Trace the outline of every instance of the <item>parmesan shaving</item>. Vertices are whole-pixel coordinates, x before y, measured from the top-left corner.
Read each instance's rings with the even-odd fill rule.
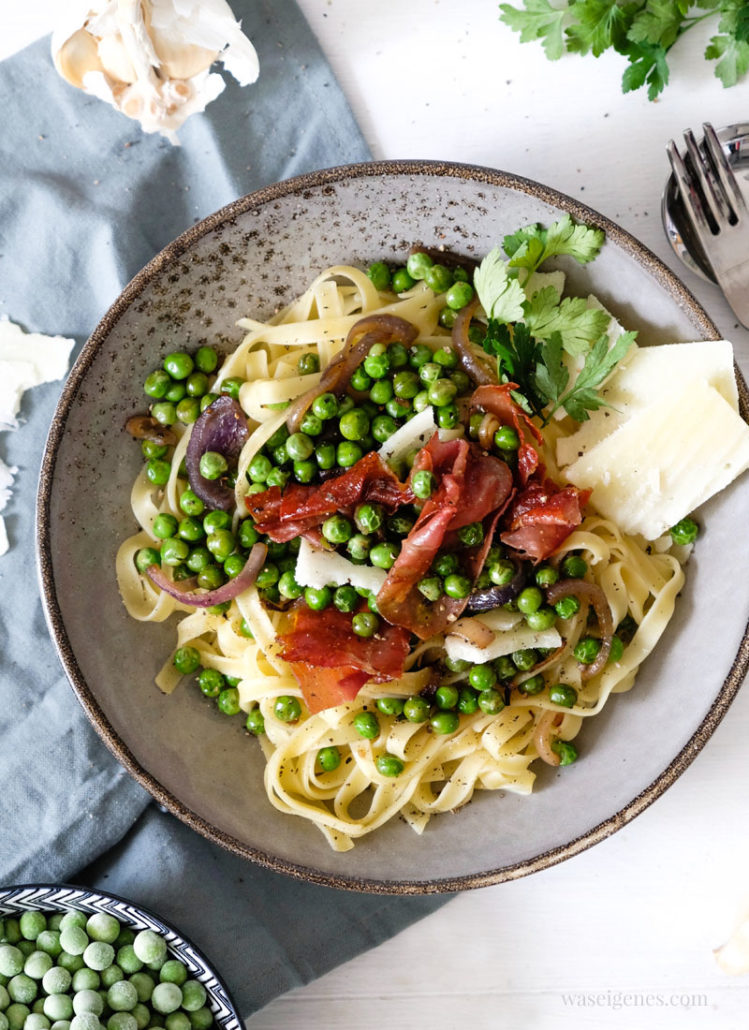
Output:
[[[295,577],[299,586],[308,586],[320,589],[329,584],[333,583],[338,586],[348,584],[377,593],[385,581],[387,573],[382,569],[365,565],[356,565],[335,551],[328,552],[315,548],[306,540],[302,538],[297,559]]]

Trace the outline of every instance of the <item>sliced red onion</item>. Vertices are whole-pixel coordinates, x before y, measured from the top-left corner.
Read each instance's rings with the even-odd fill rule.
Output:
[[[146,573],[153,583],[181,603],[198,608],[208,608],[231,600],[238,596],[254,583],[265,561],[268,546],[258,541],[252,548],[244,567],[238,575],[216,589],[200,593],[182,589],[168,577],[159,566],[155,564],[148,567]]]
[[[558,737],[553,731],[562,723],[563,713],[546,709],[540,717],[534,731],[533,739],[540,758],[549,765],[556,766],[560,765],[560,757],[553,751],[552,744]]]
[[[472,612],[480,612],[490,610],[501,606],[514,599],[520,592],[524,585],[526,576],[523,562],[514,561],[516,572],[509,584],[474,590],[469,596],[466,609]]]
[[[476,298],[460,310],[457,317],[452,330],[452,341],[462,368],[478,385],[497,384],[497,377],[491,373],[485,364],[480,361],[474,352],[468,335],[471,319],[478,305],[478,301]]]
[[[325,392],[340,394],[346,389],[353,373],[373,344],[397,341],[409,346],[418,336],[417,328],[404,319],[392,315],[380,314],[363,317],[352,326],[341,351],[325,368],[318,383],[295,400],[288,411],[286,423],[290,433],[297,432],[302,419],[315,398]]]
[[[150,415],[138,414],[129,418],[125,424],[126,431],[134,438],[148,441],[163,445],[171,446],[177,443],[176,433],[169,427],[163,425]]]
[[[229,463],[235,462],[249,435],[246,417],[238,402],[226,394],[222,394],[207,407],[193,425],[185,456],[185,461],[190,487],[199,498],[212,509],[232,510],[234,503],[234,492],[220,480],[209,480],[201,475],[199,466],[202,455],[209,450],[221,453]]]
[[[546,590],[546,600],[552,606],[560,599],[567,596],[575,596],[584,601],[592,604],[596,615],[601,636],[601,647],[594,661],[588,665],[580,664],[581,679],[588,680],[603,670],[609,658],[614,630],[612,615],[603,590],[596,584],[580,579],[561,579]]]

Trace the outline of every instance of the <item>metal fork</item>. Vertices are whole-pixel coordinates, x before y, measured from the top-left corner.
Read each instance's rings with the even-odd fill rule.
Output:
[[[668,143],[667,152],[687,217],[712,266],[715,276],[735,315],[744,326],[749,328],[749,211],[726,154],[711,124],[705,123],[703,127],[704,139],[699,145],[690,129],[684,133],[686,156],[681,156],[673,140]]]

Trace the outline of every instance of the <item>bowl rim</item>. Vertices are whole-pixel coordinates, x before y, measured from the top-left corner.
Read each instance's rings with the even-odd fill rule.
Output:
[[[244,1022],[239,1013],[239,1009],[222,975],[217,972],[217,965],[188,937],[171,923],[148,907],[121,895],[78,884],[68,883],[33,882],[24,884],[0,885],[0,916],[4,918],[10,914],[4,909],[12,893],[25,892],[51,892],[70,891],[85,895],[98,901],[112,902],[126,906],[134,910],[159,927],[165,934],[174,939],[167,942],[170,947],[174,946],[175,941],[188,949],[203,966],[216,984],[212,988],[213,993],[219,994],[228,1011],[228,1015],[222,1018],[214,1013],[215,1022],[225,1030],[241,1030]],[[69,910],[82,911],[81,905],[73,901],[67,904]],[[57,910],[64,908],[66,903],[61,901]]]
[[[273,870],[318,885],[384,895],[410,895],[452,893],[513,880],[554,865],[602,841],[640,814],[673,784],[699,753],[724,717],[749,668],[749,623],[745,630],[733,663],[707,714],[688,741],[658,776],[641,792],[620,809],[571,841],[510,865],[446,878],[389,880],[330,873],[280,857],[251,846],[215,826],[182,802],[139,763],[109,722],[84,677],[70,645],[56,591],[50,541],[50,509],[58,449],[74,400],[100,347],[121,317],[149,283],[204,236],[248,211],[304,191],[353,180],[395,176],[459,178],[523,193],[571,214],[575,219],[602,229],[608,238],[649,273],[681,309],[685,309],[706,340],[722,338],[706,311],[677,275],[643,243],[602,214],[560,191],[519,175],[474,164],[428,160],[372,161],[332,167],[299,175],[261,188],[235,200],[185,230],[147,263],[132,279],[107,310],[84,345],[64,385],[51,425],[42,458],[36,506],[36,544],[37,572],[48,627],[66,673],[82,707],[109,750],[157,802],[197,832],[231,852]],[[739,369],[735,366],[742,418],[749,422],[749,389]]]

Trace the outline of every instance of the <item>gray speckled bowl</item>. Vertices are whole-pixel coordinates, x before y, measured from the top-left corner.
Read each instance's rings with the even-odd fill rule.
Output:
[[[545,187],[501,172],[453,164],[402,162],[337,168],[281,183],[247,196],[190,229],[135,277],[95,330],[71,373],[52,426],[43,464],[38,505],[38,547],[41,581],[51,633],[78,698],[109,748],[158,801],[199,832],[245,857],[302,878],[351,889],[408,893],[456,890],[518,877],[576,854],[628,822],[666,789],[694,758],[724,714],[748,667],[749,591],[725,591],[725,582],[749,582],[749,549],[736,553],[733,537],[749,506],[747,477],[707,506],[701,538],[676,617],[630,693],[617,696],[581,733],[583,760],[563,771],[542,770],[532,797],[484,793],[457,815],[434,818],[421,838],[397,821],[343,854],[334,854],[313,826],[274,811],[261,788],[263,760],[258,746],[192,689],[163,697],[152,678],[173,645],[173,625],[143,625],[129,619],[118,596],[113,567],[117,545],[133,528],[128,500],[140,454],[121,430],[127,417],[143,407],[143,377],[170,350],[217,342],[229,349],[243,337],[233,323],[244,314],[264,316],[302,290],[319,270],[332,263],[400,259],[410,244],[443,245],[465,256],[480,257],[519,225],[553,220],[563,211],[606,230],[607,241],[599,258],[586,268],[568,268],[573,290],[594,293],[647,343],[719,337],[714,325],[684,286],[642,245],[602,216]],[[746,418],[748,393],[741,380],[741,404]]]

